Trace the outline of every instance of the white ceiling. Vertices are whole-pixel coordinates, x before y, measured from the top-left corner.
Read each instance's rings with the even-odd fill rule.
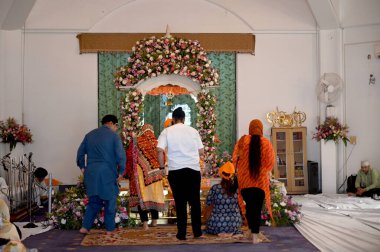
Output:
[[[380,0],[236,0],[232,2],[227,0],[202,0],[206,3],[213,4],[232,12],[245,13],[249,13],[251,17],[258,11],[267,13],[265,16],[270,18],[258,21],[254,28],[261,29],[284,29],[281,25],[271,21],[270,17],[282,15],[296,19],[306,23],[305,27],[310,26],[310,19],[314,20],[320,29],[329,29],[354,27],[380,24]],[[0,28],[4,30],[12,30],[21,29],[25,26],[28,29],[76,29],[89,30],[92,26],[112,12],[129,4],[132,5],[144,0],[0,0]],[[294,29],[302,29],[298,27]]]

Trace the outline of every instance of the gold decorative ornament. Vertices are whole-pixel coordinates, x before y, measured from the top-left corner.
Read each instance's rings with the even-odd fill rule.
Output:
[[[287,114],[287,113],[283,111],[279,111],[278,107],[275,109],[277,110],[267,113],[266,118],[268,122],[272,124],[272,127],[292,127],[294,126],[299,128],[306,119],[306,115],[304,112],[300,111],[296,111],[296,107],[293,113],[291,114]]]

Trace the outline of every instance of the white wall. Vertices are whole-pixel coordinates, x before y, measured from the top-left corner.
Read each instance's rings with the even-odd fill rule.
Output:
[[[14,117],[18,123],[22,123],[22,108],[23,104],[22,100],[23,94],[22,88],[23,82],[22,80],[23,76],[23,63],[22,65],[23,56],[22,52],[23,46],[23,35],[21,31],[1,31],[0,34],[0,107],[0,120],[5,120],[9,117]],[[0,155],[4,156],[9,148],[4,144],[0,144]],[[17,152],[22,154],[22,146],[18,145]]]
[[[268,112],[275,111],[277,107],[281,111],[292,113],[295,109],[306,113],[307,118],[303,126],[307,126],[307,137],[308,159],[319,162],[319,144],[315,141],[311,139],[314,129],[317,124],[318,108],[317,98],[314,91],[316,83],[316,66],[317,62],[316,57],[316,34],[313,33],[309,34],[260,34],[256,35],[256,55],[238,54],[237,71],[237,78],[238,137],[248,133],[248,127],[251,120],[255,118],[262,120],[266,128],[264,133],[266,137],[270,138],[270,124],[265,119]]]
[[[38,165],[43,167],[52,172],[56,178],[66,183],[72,183],[76,181],[80,173],[75,163],[77,149],[85,134],[90,130],[97,127],[97,110],[97,54],[79,54],[79,46],[75,33],[26,33],[25,88],[25,120],[33,133],[34,143],[26,146],[27,151],[31,151],[35,154],[34,159]]]
[[[237,78],[238,82],[238,132],[239,136],[247,132],[248,124],[252,118],[265,119],[265,113],[275,110],[277,105],[281,110],[291,113],[295,107],[307,114],[308,140],[308,151],[309,159],[318,161],[319,155],[318,144],[310,138],[317,122],[318,106],[314,90],[317,79],[317,41],[314,21],[304,1],[238,1],[242,4],[232,6],[232,2],[226,0],[217,2],[226,5],[226,10],[211,1],[192,1],[193,11],[184,11],[184,6],[190,2],[173,0],[153,1],[133,1],[106,13],[90,27],[86,13],[68,18],[59,15],[66,6],[56,12],[56,18],[49,20],[39,5],[42,1],[38,1],[28,20],[25,41],[25,98],[24,102],[25,122],[31,129],[34,135],[34,143],[26,146],[26,151],[32,151],[37,165],[42,166],[53,172],[54,176],[65,183],[74,183],[80,173],[75,163],[76,150],[85,133],[97,125],[97,54],[79,54],[78,41],[75,36],[77,29],[72,32],[63,28],[83,29],[79,24],[82,19],[91,32],[164,32],[167,23],[171,26],[173,32],[254,32],[251,28],[257,29],[256,56],[239,53]],[[20,55],[21,50],[20,37],[6,33],[5,41],[13,41],[16,45],[6,44],[5,50],[15,47]],[[17,96],[19,84],[6,91],[7,96]],[[19,65],[21,61],[11,58],[12,64]],[[4,116],[11,115],[12,110],[6,109]],[[22,103],[18,100],[11,103],[17,107]],[[70,22],[70,27],[56,22]],[[269,138],[269,125],[266,124],[266,134]],[[19,66],[13,66],[12,71],[19,71]]]
[[[369,160],[372,166],[380,170],[380,143],[378,134],[380,129],[380,114],[379,110],[380,106],[380,59],[374,56],[374,44],[380,44],[380,25],[376,26],[368,26],[366,27],[346,29],[344,35],[345,70],[346,88],[346,117],[347,123],[350,128],[350,134],[357,136],[357,142],[356,146],[349,146],[347,149],[347,157],[352,153],[347,162],[347,167],[348,175],[357,172],[360,167],[360,160]],[[376,84],[369,86],[369,79],[371,73],[376,77]],[[367,58],[370,54],[370,59]]]

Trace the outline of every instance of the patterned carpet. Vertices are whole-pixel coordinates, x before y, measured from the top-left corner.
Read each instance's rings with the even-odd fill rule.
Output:
[[[188,227],[187,240],[183,241],[179,241],[175,236],[177,231],[176,225],[161,225],[157,227],[152,227],[147,230],[143,230],[142,228],[126,229],[121,229],[116,231],[111,235],[106,235],[104,230],[91,230],[90,234],[85,236],[81,244],[83,246],[104,246],[127,245],[156,245],[193,244],[207,244],[236,243],[250,243],[253,241],[247,237],[248,235],[233,235],[226,234],[218,236],[216,235],[204,235],[204,239],[194,239],[191,231],[191,227]],[[264,242],[271,242],[262,232],[260,235]]]

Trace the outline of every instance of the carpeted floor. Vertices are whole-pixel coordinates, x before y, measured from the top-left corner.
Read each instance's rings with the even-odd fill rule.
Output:
[[[159,245],[122,245],[116,246],[112,245],[106,246],[82,246],[81,244],[85,237],[77,231],[53,230],[27,238],[22,242],[29,248],[37,248],[39,252],[58,251],[84,251],[88,252],[109,251],[121,252],[122,251],[132,251],[145,252],[149,251],[168,252],[180,251],[183,252],[202,252],[237,251],[241,252],[264,251],[290,251],[294,252],[315,251],[319,251],[310,243],[293,227],[262,227],[261,230],[271,242],[254,245],[247,243],[227,243],[199,244],[191,243],[189,238],[189,244],[174,244],[170,245],[166,244],[165,237],[161,239],[162,243]]]
[[[191,244],[209,244],[232,243],[248,243],[252,241],[252,239],[248,239],[248,235],[238,234],[233,236],[228,234],[220,235],[209,235],[207,234],[203,235],[202,239],[194,239],[190,228],[187,229],[187,239],[182,241],[178,240],[176,237],[177,229],[175,225],[158,225],[160,226],[149,228],[149,230],[144,230],[140,227],[131,229],[120,229],[109,235],[105,235],[104,230],[91,230],[90,234],[86,235],[81,244],[84,246],[100,246],[123,245],[161,245],[163,244],[168,245]],[[260,233],[260,238],[265,242],[271,242],[264,234]]]

